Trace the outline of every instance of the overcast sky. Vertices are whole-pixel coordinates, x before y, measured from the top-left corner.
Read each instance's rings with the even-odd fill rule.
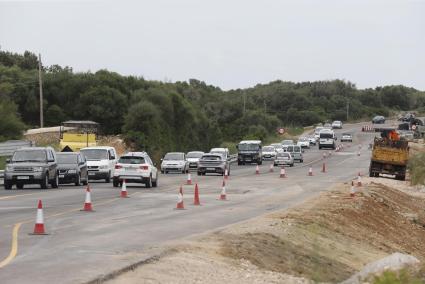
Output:
[[[401,84],[425,90],[425,0],[387,0],[381,1],[349,0],[289,0],[204,0],[100,1],[8,1],[0,0],[0,44],[2,50],[21,52],[28,50],[42,54],[44,65],[58,64],[70,66],[76,71],[94,71],[105,68],[122,74],[142,76],[148,79],[175,81],[195,78],[225,89],[248,87],[274,80],[295,81],[343,79],[353,82],[360,88],[394,84]]]

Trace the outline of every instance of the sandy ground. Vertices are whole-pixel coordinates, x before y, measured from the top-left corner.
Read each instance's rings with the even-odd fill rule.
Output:
[[[382,178],[363,178],[363,187],[358,187],[355,198],[350,198],[350,184],[339,184],[330,191],[293,209],[277,212],[228,227],[218,231],[183,241],[177,245],[170,246],[168,254],[155,262],[141,266],[110,281],[112,283],[237,283],[241,281],[248,283],[312,283],[317,282],[336,283],[346,279],[365,265],[395,252],[400,252],[413,255],[421,261],[425,261],[425,193],[405,182]]]

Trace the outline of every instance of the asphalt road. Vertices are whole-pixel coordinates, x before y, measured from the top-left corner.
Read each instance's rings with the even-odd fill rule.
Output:
[[[347,182],[354,178],[358,172],[367,173],[370,156],[370,151],[367,146],[376,134],[360,132],[360,125],[346,125],[345,128],[336,132],[352,132],[354,139],[353,143],[344,143],[344,149],[323,160],[324,151],[313,147],[304,153],[304,163],[286,169],[287,179],[279,178],[279,169],[275,168],[273,173],[269,173],[270,161],[260,166],[261,175],[255,175],[255,165],[239,166],[232,164],[231,175],[226,185],[228,201],[217,200],[221,192],[222,176],[198,176],[192,174],[193,181],[199,183],[202,206],[192,206],[194,186],[184,185],[184,199],[186,210],[175,210],[179,186],[186,182],[186,175],[180,174],[161,175],[158,188],[149,189],[131,184],[127,187],[130,198],[119,198],[120,190],[109,184],[98,182],[91,183],[93,205],[95,212],[81,212],[85,196],[85,187],[62,186],[58,189],[41,190],[35,187],[8,191],[0,190],[0,283],[84,283],[147,258],[159,251],[161,247],[173,241],[213,230],[275,210],[292,207],[328,189],[337,182]],[[39,199],[43,200],[46,232],[50,235],[40,236],[28,235],[33,231],[36,213],[36,206]],[[322,162],[326,162],[327,172],[321,173]],[[313,176],[307,176],[310,165],[313,169]]]

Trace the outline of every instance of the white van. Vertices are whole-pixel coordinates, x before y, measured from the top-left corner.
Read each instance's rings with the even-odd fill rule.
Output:
[[[115,165],[118,161],[118,157],[116,151],[114,147],[104,146],[97,146],[95,147],[89,147],[81,149],[80,151],[87,161],[88,171],[88,176],[89,180],[100,180],[104,179],[108,183],[109,183],[114,174]]]
[[[319,136],[319,149],[326,148],[330,148],[335,149],[336,147],[335,143],[336,137],[334,131],[333,131],[329,129],[324,129],[320,131]]]

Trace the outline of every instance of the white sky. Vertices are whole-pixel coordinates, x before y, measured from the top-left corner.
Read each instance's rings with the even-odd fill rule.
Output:
[[[225,89],[246,87],[279,79],[286,81],[326,80],[335,78],[349,80],[361,88],[395,84],[403,84],[425,91],[425,0],[386,0],[382,1],[348,0],[280,0],[204,0],[100,1],[8,1],[0,0],[0,45],[2,50],[21,52],[28,50],[42,54],[44,65],[58,64],[71,67],[76,71],[94,71],[104,68],[126,75],[142,76],[148,79],[177,81],[195,78]]]

